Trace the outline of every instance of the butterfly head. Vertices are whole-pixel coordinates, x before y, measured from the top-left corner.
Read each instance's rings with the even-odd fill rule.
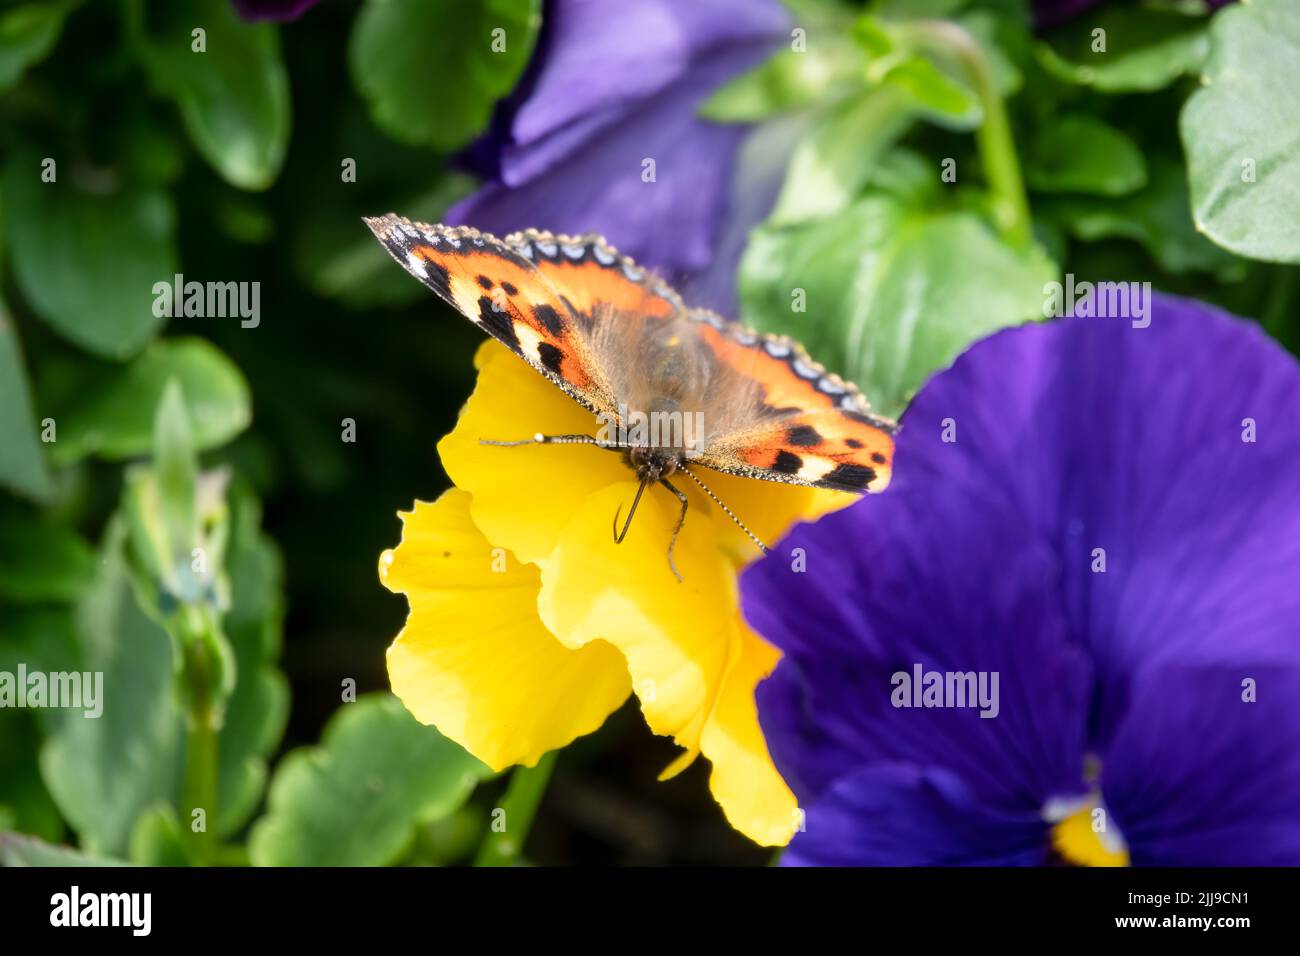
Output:
[[[679,450],[659,447],[632,447],[627,453],[628,463],[640,480],[652,484],[674,474],[683,463],[683,456]]]

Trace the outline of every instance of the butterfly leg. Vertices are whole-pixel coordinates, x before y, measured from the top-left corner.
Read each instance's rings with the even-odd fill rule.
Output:
[[[677,537],[683,527],[688,507],[688,500],[686,494],[665,479],[660,479],[660,483],[677,497],[681,503],[681,510],[670,539],[667,554],[669,566],[680,584],[683,579],[674,562],[673,551]]]

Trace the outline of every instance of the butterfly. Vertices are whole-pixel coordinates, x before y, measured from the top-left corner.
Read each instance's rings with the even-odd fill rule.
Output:
[[[882,491],[891,476],[895,423],[875,415],[857,388],[812,361],[798,343],[785,336],[761,334],[707,310],[688,308],[671,287],[593,234],[574,238],[530,229],[500,239],[466,226],[428,225],[390,213],[364,220],[395,261],[603,422],[598,435],[537,435],[522,441],[480,440],[493,445],[591,444],[622,453],[640,481],[622,531],[614,515],[614,540],[623,541],[645,489],[659,484],[675,495],[682,506],[667,552],[673,573],[672,547],[687,515],[687,497],[670,479],[679,474],[689,477],[765,552],[766,547],[692,470],[695,465],[748,478],[857,493]]]

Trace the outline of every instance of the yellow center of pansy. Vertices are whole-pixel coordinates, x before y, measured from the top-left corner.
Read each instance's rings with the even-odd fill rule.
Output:
[[[408,596],[411,614],[387,656],[392,689],[419,720],[432,724],[494,769],[535,763],[543,754],[595,729],[633,692],[652,731],[673,737],[685,751],[664,773],[677,773],[701,753],[713,764],[709,785],[731,824],[759,844],[784,845],[798,826],[796,800],[773,765],[756,718],[754,688],[775,666],[780,654],[748,628],[739,613],[737,575],[758,552],[742,531],[690,482],[683,482],[690,506],[673,554],[683,580],[674,577],[665,555],[681,504],[665,488],[648,489],[624,542],[615,544],[611,528],[616,509],[629,503],[638,483],[621,455],[587,445],[490,446],[479,440],[516,440],[539,434],[595,434],[596,419],[494,341],[478,351],[479,381],[455,428],[438,446],[443,463],[457,488],[404,514],[402,542],[380,558],[383,584]],[[762,540],[772,543],[797,521],[809,520],[854,501],[849,495],[708,472],[707,484]]]
[[[1104,867],[1124,867],[1129,865],[1129,855],[1126,847],[1109,822],[1107,812],[1096,800],[1092,800],[1056,823],[1052,830],[1053,846],[1063,859],[1078,866]]]

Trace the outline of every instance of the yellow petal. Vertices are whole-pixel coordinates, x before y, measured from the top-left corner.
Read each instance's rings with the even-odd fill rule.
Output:
[[[438,447],[445,467],[457,485],[470,494],[472,519],[486,538],[542,568],[537,610],[544,625],[568,648],[586,650],[606,642],[621,651],[648,724],[658,734],[673,736],[686,750],[664,773],[678,773],[702,751],[713,763],[711,787],[732,825],[759,843],[785,844],[796,827],[796,801],[772,764],[758,724],[753,695],[756,683],[774,667],[778,653],[738,622],[736,569],[760,555],[753,543],[686,475],[671,480],[690,497],[690,508],[674,552],[684,582],[679,583],[668,567],[667,550],[680,503],[662,487],[648,488],[625,541],[615,545],[612,526],[616,509],[630,506],[637,484],[621,455],[582,446],[482,447],[479,438],[515,440],[542,434],[596,434],[597,419],[498,345],[490,342],[479,351],[479,381],[456,426]],[[853,503],[857,496],[691,469],[765,543],[772,544],[794,524]]]
[[[483,446],[479,440],[528,440],[534,435],[595,434],[600,424],[595,417],[498,343],[486,342],[478,354],[480,370],[476,387],[453,429],[437,446],[443,465],[455,485],[472,495],[471,515],[488,540],[513,552],[523,562],[536,562],[548,556],[560,534],[578,508],[595,491],[632,474],[620,454],[599,448],[570,445]]]
[[[774,766],[759,724],[754,695],[757,684],[774,669],[781,653],[747,628],[737,614],[737,629],[740,646],[738,660],[727,675],[716,705],[703,731],[700,749],[713,765],[709,786],[732,826],[761,845],[784,846],[793,835],[799,823],[797,800]]]
[[[629,676],[621,654],[610,645],[595,641],[576,651],[563,645],[542,625],[537,612],[539,571],[489,543],[469,518],[469,494],[453,489],[433,503],[417,502],[413,511],[405,515],[401,545],[380,557],[380,578],[390,590],[406,594],[411,608],[407,623],[387,653],[392,690],[419,721],[432,725],[496,771],[516,763],[532,765],[544,754],[598,728],[629,694]]]
[[[593,494],[577,509],[542,569],[542,586],[538,605],[542,620],[562,642],[574,648],[605,639],[623,652],[647,722],[655,733],[672,736],[690,752],[698,749],[700,736],[732,660],[736,602],[734,569],[720,554],[713,522],[689,512],[673,553],[683,579],[679,584],[668,566],[667,549],[681,506],[662,486],[647,489],[624,542],[614,543],[611,523],[621,504],[624,516],[637,488],[634,480],[623,480]]]

